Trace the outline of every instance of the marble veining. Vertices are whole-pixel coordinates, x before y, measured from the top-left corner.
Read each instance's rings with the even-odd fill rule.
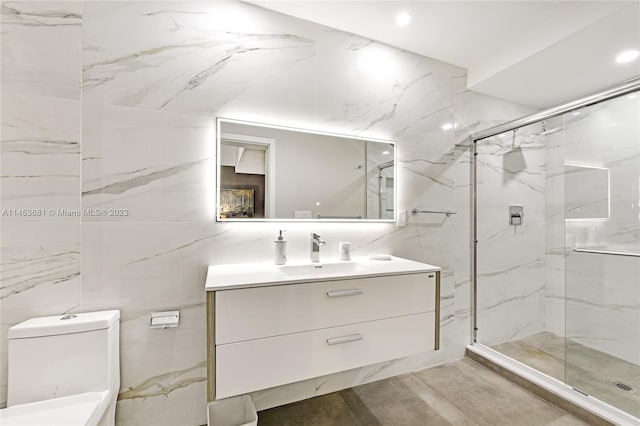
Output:
[[[526,181],[522,176],[531,176],[544,177],[544,172],[535,172],[518,170],[510,171],[505,169],[503,165],[498,165],[489,163],[485,163],[479,160],[477,164],[481,164],[485,171],[491,171],[500,176],[509,176],[509,180],[523,185],[529,189],[540,194],[544,194],[544,186],[541,184],[536,184]],[[481,180],[479,180],[479,185],[485,183]]]
[[[462,357],[469,333],[469,148],[459,144],[473,130],[524,115],[525,108],[465,90],[465,70],[370,40],[239,2],[8,2],[3,10],[2,81],[2,174],[16,176],[55,176],[56,182],[43,178],[20,178],[21,186],[2,180],[2,205],[26,206],[127,209],[128,216],[67,218],[61,223],[2,219],[3,245],[32,259],[42,244],[48,256],[58,253],[66,259],[68,280],[51,285],[45,283],[2,299],[2,339],[8,326],[34,316],[79,310],[121,309],[121,386],[117,423],[123,425],[174,424],[192,425],[205,424],[205,316],[203,284],[207,265],[242,261],[271,262],[274,237],[281,223],[237,224],[213,222],[215,184],[214,116],[284,124],[398,141],[399,165],[397,169],[401,209],[417,208],[416,201],[459,211],[453,217],[409,217],[408,227],[398,228],[393,224],[312,224],[312,229],[328,241],[327,257],[340,241],[351,241],[355,256],[385,253],[442,266],[442,350],[264,391],[256,396],[263,408],[411,371]],[[289,255],[291,260],[308,258],[309,224],[288,225]],[[173,308],[182,310],[180,327],[172,330],[148,330],[148,313]],[[505,237],[496,247],[514,264]],[[528,318],[507,332],[533,330]],[[538,174],[521,174],[516,177],[536,186]],[[496,191],[503,187],[502,176],[489,171]],[[0,405],[6,397],[5,374],[0,374]],[[525,186],[512,181],[509,194],[517,194]],[[29,264],[34,277],[47,265]],[[524,146],[527,160],[541,151]],[[535,282],[533,267],[531,273],[513,272]],[[527,232],[517,236],[530,242],[535,236]],[[457,123],[456,129],[442,130],[446,123]],[[522,298],[528,316],[531,299]],[[499,313],[509,313],[513,304],[506,304]]]
[[[391,360],[380,364],[373,369],[364,376],[364,382],[368,382],[373,380],[381,375],[386,370],[390,368],[399,361],[397,360]]]
[[[89,26],[85,41],[84,91],[88,100],[95,101],[107,98],[109,103],[171,111],[204,114],[213,113],[261,81],[315,56],[315,41],[302,35],[285,32],[273,32],[265,27],[264,32],[223,30],[204,25],[209,18],[213,21],[221,19],[226,13],[233,14],[233,8],[245,8],[239,5],[221,3],[215,6],[190,4],[184,6],[184,11],[176,4],[176,8],[156,10],[156,3],[147,3],[110,11],[114,16],[123,16],[122,26],[147,28],[156,36],[152,41],[147,37],[140,38],[146,43],[134,43],[125,51],[110,40],[105,45],[101,34],[94,31],[103,25],[102,5],[87,9],[87,20],[96,19],[97,26]],[[251,64],[264,72],[259,80],[244,70]],[[209,99],[207,105],[198,98],[201,93]],[[260,65],[264,59],[269,59],[268,66]],[[140,15],[125,15],[135,10]]]
[[[25,138],[23,139],[4,139],[0,140],[0,152],[5,153],[20,153],[32,155],[61,154],[80,154],[80,145],[78,141],[60,140],[53,139]]]
[[[80,100],[80,75],[78,71],[81,64],[82,6],[81,2],[63,1],[8,1],[1,4],[0,17],[2,24],[2,90]]]
[[[447,166],[451,164],[451,158],[452,153],[449,153],[441,159],[435,160],[427,158],[417,158],[407,159],[403,160],[403,163],[408,164],[417,163],[430,165],[434,165]]]
[[[30,9],[28,3],[25,6],[24,2],[15,2],[9,1],[2,3],[1,7],[3,18],[3,24],[8,25],[43,26],[68,26],[70,25],[77,26],[81,25],[82,14],[64,10],[52,9],[44,10]],[[51,5],[55,6],[56,1]]]
[[[194,377],[182,377],[194,373],[202,373],[207,363],[204,361],[197,365],[183,370],[174,371],[156,376],[150,378],[137,385],[129,386],[126,391],[121,391],[118,395],[118,400],[122,400],[140,398],[147,398],[159,396],[166,396],[176,390],[190,385],[194,383],[202,382],[206,381],[206,376]]]
[[[200,243],[208,241],[208,240],[218,238],[226,233],[231,231],[231,229],[227,229],[219,232],[215,234],[198,238],[194,240],[169,249],[165,251],[157,253],[138,259],[133,260],[127,263],[127,265],[131,265],[143,262],[170,254],[174,254],[180,250],[183,250]]]
[[[166,169],[153,171],[145,174],[103,186],[103,187],[83,191],[82,195],[84,196],[102,193],[107,194],[120,194],[133,188],[146,185],[155,180],[167,178],[177,174],[183,171],[188,170],[197,165],[210,159],[206,159],[190,162]],[[131,173],[140,172],[149,172],[145,169],[133,171]]]
[[[77,311],[81,303],[81,237],[79,224],[72,222],[20,222],[3,220],[0,224],[2,236],[2,247],[0,251],[0,340],[6,343],[0,346],[0,365],[3,372],[0,376],[0,401],[6,401],[7,365],[7,340],[9,327],[29,318],[37,316],[45,316]]]
[[[65,252],[59,252],[47,253],[37,257],[29,258],[14,258],[1,264],[2,272],[3,272],[0,299],[5,299],[13,295],[21,293],[41,285],[47,284],[52,285],[63,283],[80,275],[79,265],[80,251],[67,251]]]
[[[80,178],[80,113],[78,101],[7,92],[3,92],[0,145],[0,165],[2,170],[0,178],[0,198],[4,209],[21,209],[26,208],[39,209],[44,213],[40,216],[3,215],[2,220],[19,222],[43,220],[46,211],[46,221],[77,221],[79,217],[66,217],[57,214],[58,209],[73,210],[79,207],[79,197],[77,191]]]
[[[375,109],[379,107],[387,105],[387,112],[386,112],[372,120],[361,129],[354,129],[356,133],[367,131],[382,122],[389,120],[395,116],[399,103],[408,91],[423,80],[428,78],[433,74],[430,72],[417,77],[402,87],[394,85],[394,94],[392,98],[380,101],[369,108],[359,113],[355,118],[356,119],[365,116]],[[347,108],[357,107],[357,104],[350,104]]]
[[[452,97],[448,87],[438,86],[442,70],[437,63],[426,64],[410,54],[355,36],[329,30],[319,34],[318,49],[319,67],[318,84],[321,91],[318,106],[321,118],[341,126],[346,125],[349,133],[368,134],[381,128],[392,129],[394,136],[408,136],[407,127],[412,127],[416,133],[423,124],[421,119],[447,107],[442,105],[441,99]],[[356,79],[349,85],[340,75],[352,74]],[[424,93],[421,99],[415,98],[418,92]],[[377,72],[367,73],[366,70],[375,68]]]
[[[564,170],[563,162],[608,167],[610,176],[610,211],[609,220],[601,222],[577,221],[564,221],[564,180],[560,177],[552,181],[554,190],[550,195],[549,203],[555,207],[548,219],[548,226],[554,227],[558,236],[555,245],[564,247],[565,251],[558,267],[564,267],[565,273],[550,275],[549,285],[565,290],[550,292],[549,299],[562,295],[566,300],[566,315],[554,321],[562,321],[562,327],[557,327],[568,337],[575,337],[576,341],[588,347],[634,363],[640,363],[640,354],[637,347],[628,343],[640,339],[636,325],[640,306],[635,278],[638,274],[639,263],[634,258],[573,252],[573,247],[636,245],[638,237],[637,197],[629,185],[636,185],[638,174],[637,164],[640,153],[637,141],[638,134],[637,121],[638,104],[624,97],[585,108],[579,116],[566,116],[563,134],[550,138],[560,155],[560,160],[548,155],[547,161],[554,166],[555,174]],[[619,126],[612,128],[610,124],[613,116]],[[587,188],[594,183],[587,181],[583,183]]]
[[[479,273],[478,276],[489,277],[501,275],[523,269],[539,268],[544,266],[544,262],[542,258],[537,258],[525,263],[513,265],[503,269]]]
[[[504,137],[496,136],[477,142],[478,218],[478,285],[480,290],[478,300],[478,316],[479,338],[482,343],[499,343],[542,330],[544,326],[544,319],[540,312],[544,308],[545,240],[536,228],[545,221],[545,159],[544,138],[532,135],[540,130],[534,125],[517,132],[505,133]],[[523,204],[525,209],[525,221],[521,227],[509,226],[506,207],[512,203]]]
[[[543,286],[534,289],[526,293],[510,297],[500,299],[499,301],[491,302],[487,302],[485,299],[485,305],[482,306],[481,311],[489,311],[497,309],[495,308],[500,308],[504,305],[514,302],[519,301],[525,301],[533,296],[538,296],[545,291]]]
[[[117,217],[90,217],[91,221],[150,221],[176,220],[181,221],[204,220],[212,217],[213,205],[207,205],[207,201],[213,202],[213,192],[215,188],[213,164],[215,148],[213,142],[214,127],[211,119],[172,113],[164,113],[113,106],[103,106],[85,103],[83,110],[83,187],[82,200],[83,208],[103,208],[126,209],[128,215]],[[130,155],[132,150],[146,153],[142,155]]]
[[[408,167],[405,167],[405,170],[416,175],[424,178],[431,182],[444,187],[453,190],[454,186],[453,182],[441,178],[437,178],[431,175],[426,172],[422,172],[414,170]],[[401,161],[400,164],[402,165],[405,161]]]

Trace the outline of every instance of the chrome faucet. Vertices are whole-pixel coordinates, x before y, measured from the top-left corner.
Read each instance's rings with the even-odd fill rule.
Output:
[[[311,233],[311,245],[310,258],[311,262],[315,262],[315,263],[319,262],[320,247],[327,243],[319,237],[321,236],[315,233]]]

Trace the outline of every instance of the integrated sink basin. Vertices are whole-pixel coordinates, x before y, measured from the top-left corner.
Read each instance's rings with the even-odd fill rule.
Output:
[[[205,287],[206,291],[213,291],[227,289],[297,283],[302,282],[368,277],[439,271],[440,267],[392,256],[387,260],[375,260],[368,257],[356,257],[349,261],[330,260],[318,263],[304,262],[292,262],[286,265],[277,266],[271,263],[248,263],[217,265],[211,265],[208,269]]]
[[[366,273],[369,269],[363,262],[351,261],[346,262],[334,263],[315,263],[295,265],[284,265],[279,267],[280,271],[287,276],[294,276],[298,277],[305,276],[313,276],[313,277],[338,274],[339,275],[357,273]]]

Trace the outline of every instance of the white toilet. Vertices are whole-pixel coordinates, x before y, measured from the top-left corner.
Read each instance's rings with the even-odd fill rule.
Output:
[[[31,426],[80,425],[110,426],[115,424],[115,407],[120,384],[119,367],[119,310],[111,310],[31,319],[10,328],[8,348],[8,408],[0,410],[0,422],[2,426],[27,425]]]

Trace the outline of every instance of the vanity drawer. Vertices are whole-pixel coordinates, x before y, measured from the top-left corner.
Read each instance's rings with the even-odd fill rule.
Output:
[[[255,391],[398,358],[417,353],[433,350],[435,312],[426,313],[387,319],[249,341],[216,346],[216,398],[223,398]]]
[[[216,330],[215,340],[216,344],[224,344],[362,322],[433,311],[435,310],[435,272],[392,276],[318,282],[217,291],[215,312]]]

